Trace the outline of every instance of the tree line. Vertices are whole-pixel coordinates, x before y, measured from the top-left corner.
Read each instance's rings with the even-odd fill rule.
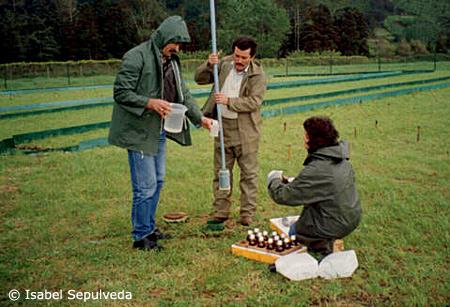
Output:
[[[450,51],[450,3],[446,0],[427,1],[423,0],[342,0],[338,1],[300,0],[216,0],[218,48],[228,53],[230,43],[236,35],[251,35],[259,42],[258,57],[283,57],[295,51],[318,52],[333,50],[345,55],[373,55],[374,46],[379,49],[388,44],[394,54],[399,47],[401,52],[411,52],[420,41],[422,50]],[[151,34],[166,17],[175,14],[183,16],[190,31],[192,42],[183,47],[187,51],[210,50],[209,1],[202,0],[0,0],[0,41],[1,63],[28,61],[58,61],[91,59],[98,60],[122,57],[127,50],[149,38]]]

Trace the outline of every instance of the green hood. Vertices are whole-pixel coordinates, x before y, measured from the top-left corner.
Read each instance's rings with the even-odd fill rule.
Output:
[[[155,31],[152,35],[151,39],[160,50],[169,43],[185,43],[191,41],[186,24],[180,16],[172,16],[165,19]]]
[[[314,152],[310,152],[304,163],[304,166],[310,162],[315,158],[322,159],[331,159],[337,163],[343,160],[349,160],[349,146],[347,141],[343,140],[338,143],[338,145],[320,148]]]

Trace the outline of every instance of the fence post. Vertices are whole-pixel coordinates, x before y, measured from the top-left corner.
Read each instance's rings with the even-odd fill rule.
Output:
[[[333,56],[331,52],[330,57],[329,65],[330,67],[330,75],[334,74],[333,73]]]
[[[8,87],[7,82],[7,66],[5,66],[4,69],[4,86],[6,90],[8,88],[7,85]]]
[[[287,78],[288,74],[288,60],[289,59],[285,58],[285,75]]]
[[[434,66],[433,71],[436,71],[437,67],[437,59],[436,46],[434,49]]]
[[[381,70],[381,65],[380,56],[381,55],[377,54],[377,60],[378,68],[378,72],[382,71]]]
[[[69,85],[71,84],[70,77],[70,70],[68,62],[66,65],[67,76],[68,84]]]

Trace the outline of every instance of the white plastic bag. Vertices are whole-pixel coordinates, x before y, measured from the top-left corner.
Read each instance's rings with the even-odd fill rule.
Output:
[[[323,258],[318,267],[318,276],[327,279],[339,278],[350,277],[358,266],[358,261],[354,250],[345,251],[333,253]]]
[[[281,257],[275,261],[276,271],[291,280],[302,280],[307,279],[314,278],[318,276],[318,263],[316,259],[307,253],[305,252],[303,253],[292,253]]]

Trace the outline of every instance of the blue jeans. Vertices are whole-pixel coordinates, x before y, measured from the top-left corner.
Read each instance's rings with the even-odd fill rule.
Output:
[[[290,236],[295,235],[297,234],[296,229],[296,223],[293,223],[292,225],[291,223],[288,234]]]
[[[162,187],[164,182],[165,172],[166,140],[164,131],[160,136],[159,145],[159,149],[157,155],[147,155],[136,151],[128,150],[128,158],[130,170],[133,195],[131,219],[133,229],[132,236],[135,241],[139,240],[154,232],[156,227],[155,222],[155,215]]]

